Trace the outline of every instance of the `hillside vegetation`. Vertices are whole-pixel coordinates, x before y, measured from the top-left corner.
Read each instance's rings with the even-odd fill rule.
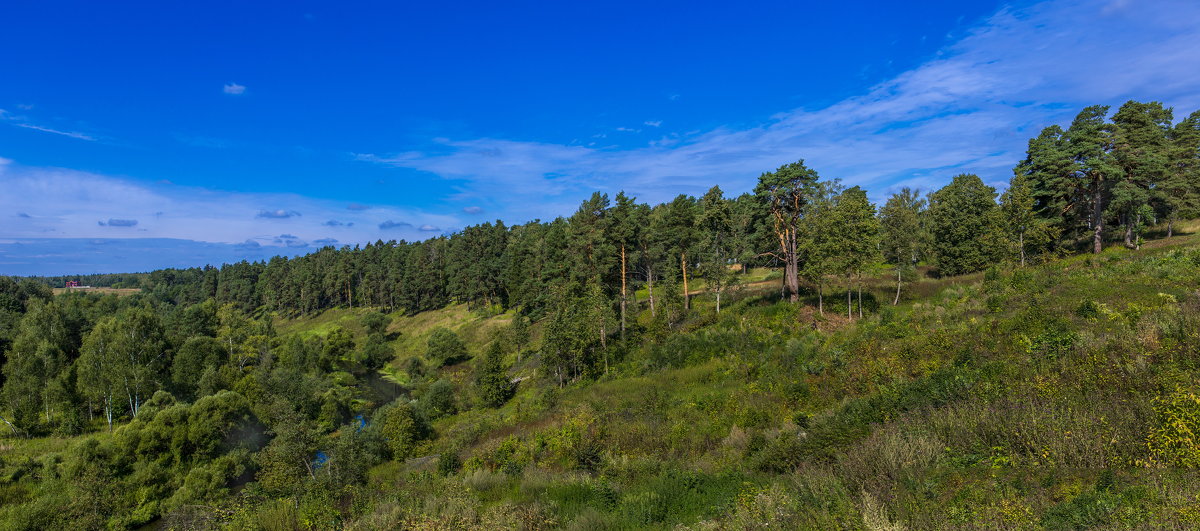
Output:
[[[566,526],[580,529],[661,527],[742,528],[770,525],[786,528],[1186,528],[1200,525],[1197,429],[1200,425],[1200,389],[1196,386],[1200,346],[1200,251],[1191,237],[1186,244],[1138,254],[1118,252],[1059,261],[1036,268],[989,272],[981,282],[958,284],[854,324],[822,331],[793,306],[748,297],[723,315],[635,350],[598,383],[553,391],[525,390],[500,410],[453,415],[433,423],[436,435],[416,453],[458,456],[460,471],[419,459],[379,466],[369,473],[369,489],[382,501],[358,521],[363,528],[409,525],[420,527]]]
[[[194,419],[200,406],[215,423],[251,418],[256,407],[219,393],[185,407],[159,394],[126,426],[84,437],[5,438],[3,447],[4,521],[8,527],[37,527],[56,518],[116,515],[134,523],[144,500],[171,483],[160,476],[183,463],[218,456],[186,474],[178,490],[155,507],[169,527],[299,528],[402,528],[743,528],[763,525],[809,528],[1077,528],[1186,527],[1200,525],[1200,447],[1194,437],[1200,423],[1200,238],[1188,234],[1132,252],[1120,249],[1023,268],[989,270],[980,280],[927,280],[929,294],[859,320],[827,319],[763,293],[746,292],[719,314],[698,309],[675,329],[615,356],[606,375],[558,388],[523,383],[502,408],[476,408],[469,362],[404,376],[428,424],[404,449],[388,439],[373,450],[366,434],[383,421],[377,413],[363,430],[345,426],[308,443],[328,459],[311,474],[296,474],[290,487],[267,487],[265,446],[256,458],[194,440],[196,427],[171,437],[171,412]],[[394,368],[433,365],[420,341],[442,326],[453,326],[478,365],[492,332],[511,328],[509,315],[486,316],[453,307],[394,320],[388,328]],[[361,310],[342,310],[275,324],[283,342],[347,327],[357,345],[368,341]],[[454,383],[448,409],[432,412],[420,404],[442,378]],[[534,374],[506,347],[505,361]],[[257,468],[257,481],[241,484],[235,477]],[[190,450],[171,454],[176,443]]]
[[[1086,107],[1067,129],[1049,126],[1031,144],[1003,195],[969,173],[926,195],[904,188],[876,208],[863,189],[824,179],[800,160],[761,175],[754,193],[727,199],[719,188],[652,206],[625,195],[593,194],[571,217],[510,227],[488,223],[425,241],[324,249],[303,257],[110,277],[130,294],[50,291],[70,278],[0,279],[0,433],[0,527],[15,529],[669,529],[801,528],[806,529],[1062,529],[1195,528],[1200,522],[1200,223],[1186,220],[1200,215],[1200,111],[1176,124],[1162,104],[1128,102],[1109,120],[1107,107]]]

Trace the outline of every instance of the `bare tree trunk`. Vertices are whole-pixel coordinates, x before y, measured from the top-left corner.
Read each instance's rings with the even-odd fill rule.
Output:
[[[601,323],[599,332],[600,340],[602,348],[606,349],[606,335],[607,337],[606,328],[603,317],[601,319]]]
[[[720,313],[721,292],[719,289],[716,293],[716,313]]]
[[[9,426],[12,431],[14,435],[19,435],[18,431],[12,423],[2,416],[0,416],[0,421],[2,421],[7,425]]]
[[[901,291],[902,273],[901,269],[898,264],[896,269],[897,273],[897,287],[895,297],[893,301],[893,306],[897,305],[900,295]]]
[[[862,282],[860,277],[857,287],[858,309],[859,318],[862,319],[863,317],[862,292]]]
[[[1166,237],[1170,239],[1173,235],[1173,220],[1174,222],[1173,216],[1169,218],[1168,217],[1167,233]]]
[[[626,277],[626,252],[624,244],[622,244],[621,249],[621,301],[620,305],[621,317],[621,326],[620,330],[622,339],[625,339],[626,323],[626,300],[627,296]]]
[[[1134,240],[1134,250],[1140,250],[1141,239],[1139,234]],[[1135,219],[1135,223],[1140,226],[1141,224],[1141,214],[1137,214]]]
[[[690,301],[688,291],[686,260],[686,253],[681,253],[681,264],[683,284],[684,308],[686,310],[690,309]]]
[[[793,241],[792,246],[786,258],[785,276],[785,280],[787,287],[789,301],[795,303],[799,301],[799,282],[798,259]]]
[[[605,375],[609,374],[608,373],[608,354],[606,342],[606,329],[603,318],[601,320],[600,335],[602,350],[604,351]]]
[[[1024,234],[1023,230],[1019,236],[1019,240],[1020,262],[1021,267],[1026,267],[1026,250],[1024,246]]]
[[[649,268],[647,276],[648,286],[648,295],[652,316],[656,316],[656,308],[654,295],[653,288],[653,279],[654,277],[653,268]]]
[[[1103,218],[1102,192],[1099,183],[1095,183],[1096,188],[1093,194],[1093,253],[1098,254],[1102,251],[1103,229],[1104,231]]]
[[[1133,241],[1133,222],[1128,215],[1123,216],[1125,228],[1124,237],[1124,243],[1127,248],[1132,249],[1136,246]]]
[[[852,291],[850,283],[850,278],[848,275],[847,280],[847,316],[848,320],[853,320],[852,311],[853,306],[852,303]]]
[[[819,314],[823,316],[823,282],[819,279],[817,283],[818,291],[818,304]]]

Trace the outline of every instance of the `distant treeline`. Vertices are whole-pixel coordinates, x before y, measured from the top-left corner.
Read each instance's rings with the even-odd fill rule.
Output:
[[[822,295],[827,282],[852,285],[857,277],[883,261],[895,267],[899,283],[919,260],[930,263],[945,275],[979,271],[998,261],[1021,262],[1048,253],[1099,251],[1104,242],[1116,240],[1135,248],[1147,226],[1166,221],[1169,236],[1174,220],[1200,214],[1200,110],[1174,125],[1172,110],[1160,104],[1129,101],[1109,118],[1107,106],[1086,107],[1066,129],[1051,125],[1030,141],[1026,158],[1015,167],[1013,180],[998,203],[996,191],[974,176],[961,174],[945,187],[925,196],[905,188],[876,210],[859,187],[844,188],[835,180],[823,180],[801,161],[762,175],[754,192],[727,199],[716,186],[700,198],[682,195],[667,203],[650,206],[625,195],[592,194],[571,217],[506,227],[501,221],[468,227],[457,233],[420,242],[392,241],[336,249],[329,246],[306,256],[187,269],[165,269],[142,274],[89,275],[40,278],[53,287],[75,279],[86,285],[140,288],[162,301],[190,305],[210,298],[249,310],[259,308],[291,314],[306,314],[333,307],[366,306],[415,312],[439,308],[451,302],[521,308],[532,315],[543,315],[557,286],[575,283],[578,293],[592,293],[623,309],[636,289],[644,289],[651,308],[666,290],[683,294],[690,279],[703,278],[706,289],[720,295],[734,266],[771,265],[784,268],[783,292],[794,300],[801,291]]]
[[[109,274],[92,274],[49,276],[32,276],[27,278],[43,283],[53,288],[65,288],[67,282],[74,281],[84,286],[119,288],[141,288],[145,283],[148,273],[111,273]]]

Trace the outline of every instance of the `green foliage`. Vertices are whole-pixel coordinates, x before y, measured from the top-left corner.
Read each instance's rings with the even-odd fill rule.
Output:
[[[469,356],[465,345],[456,333],[446,328],[437,328],[430,334],[427,344],[426,358],[437,366],[454,364],[465,360]]]
[[[279,402],[271,405],[271,417],[269,435],[272,439],[262,450],[254,455],[258,469],[256,478],[260,486],[269,492],[283,494],[294,492],[300,488],[306,478],[315,478],[314,463],[319,441],[313,422],[305,418],[285,403]]]
[[[361,320],[363,326],[369,335],[381,336],[385,334],[387,328],[392,318],[381,312],[376,311],[365,314]]]
[[[1141,250],[1051,261],[1089,237],[1120,238],[1122,228],[1135,249],[1156,217],[1193,232],[1183,217],[1195,188],[1195,120],[1174,126],[1162,105],[1129,103],[1108,122],[1106,107],[1085,108],[1068,130],[1052,126],[1036,139],[1000,201],[979,179],[964,175],[933,195],[928,211],[915,191],[898,193],[876,214],[862,189],[845,188],[797,162],[763,176],[756,194],[727,200],[719,188],[652,207],[624,195],[593,194],[571,218],[520,225],[485,224],[422,242],[381,242],[357,248],[325,248],[304,257],[106,278],[143,289],[130,296],[71,293],[51,298],[39,282],[0,279],[0,344],[5,360],[0,398],[0,522],[18,528],[518,528],[956,528],[1188,528],[1200,526],[1195,475],[1200,402],[1194,395],[1200,350],[1199,255],[1190,236],[1150,242]],[[982,278],[930,278],[915,266],[927,257],[945,274],[986,270]],[[825,305],[854,317],[852,298],[861,286],[862,320],[820,315]],[[877,251],[895,270],[879,270]]]
[[[802,239],[800,235],[802,225],[813,219],[820,219],[813,207],[822,193],[818,173],[800,161],[782,166],[773,172],[767,172],[760,175],[754,194],[766,207],[770,214],[771,226],[778,246],[778,257],[784,264],[785,295],[794,301],[799,297],[799,278],[801,266],[798,247]],[[815,234],[810,228],[809,234]],[[814,231],[819,234],[824,231]]]
[[[332,329],[325,337],[323,346],[321,350],[320,359],[321,365],[329,370],[338,370],[343,362],[350,361],[350,356],[356,347],[356,344],[353,336],[345,327],[337,326]]]
[[[455,414],[458,410],[453,384],[447,380],[443,379],[434,382],[426,387],[414,403],[417,412],[425,419],[431,421]]]
[[[1093,320],[1099,319],[1101,315],[1101,306],[1097,301],[1090,299],[1084,299],[1075,310],[1076,315],[1084,319]]]
[[[509,400],[515,392],[517,386],[512,383],[503,364],[503,356],[499,342],[494,340],[482,360],[482,364],[476,368],[475,385],[475,391],[481,403],[488,407],[499,407]]]
[[[378,410],[374,416],[374,422],[379,425],[379,432],[392,459],[403,460],[412,456],[419,442],[428,436],[429,430],[425,423],[415,412],[411,406],[402,399],[398,400]]]
[[[1156,397],[1151,401],[1155,414],[1155,423],[1147,437],[1147,444],[1150,452],[1149,463],[1184,468],[1200,468],[1200,395],[1190,390],[1181,388],[1163,396]]]
[[[228,360],[228,353],[215,337],[196,336],[187,339],[175,354],[172,364],[171,377],[175,387],[184,396],[193,396],[196,392],[206,370],[218,367]]]
[[[931,248],[934,259],[940,272],[945,275],[958,275],[984,270],[992,261],[998,252],[984,237],[994,230],[990,225],[992,218],[991,213],[996,209],[995,190],[985,184],[978,176],[967,174],[955,176],[950,184],[935,192],[930,196],[928,213]]]
[[[915,267],[923,253],[924,236],[921,220],[925,210],[925,201],[920,198],[917,191],[904,187],[900,192],[893,194],[879,210],[880,249],[885,261],[896,267],[897,292],[894,300],[898,303],[901,285],[904,280],[913,281],[915,274]]]

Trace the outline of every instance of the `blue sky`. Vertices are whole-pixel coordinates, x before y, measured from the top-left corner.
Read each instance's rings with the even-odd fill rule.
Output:
[[[1159,99],[1183,115],[1200,107],[1200,4],[1184,0],[1053,0],[1045,2],[791,2],[732,7],[730,3],[505,3],[405,5],[401,3],[219,2],[122,4],[31,2],[0,7],[0,142],[0,274],[48,274],[140,270],[308,252],[321,245],[424,238],[495,218],[511,223],[569,214],[591,190],[627,191],[650,203],[720,184],[729,194],[749,191],[759,173],[803,157],[825,177],[865,186],[876,200],[902,185],[933,189],[960,171],[973,171],[997,186],[1006,181],[1028,138],[1045,125],[1066,122],[1083,105]]]

